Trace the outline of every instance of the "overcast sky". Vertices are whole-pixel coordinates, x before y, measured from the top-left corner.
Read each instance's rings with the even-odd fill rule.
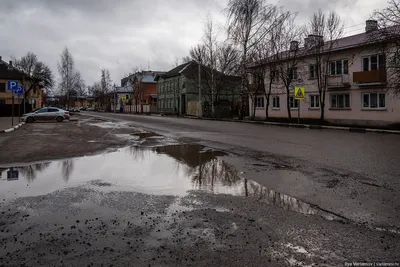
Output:
[[[206,13],[210,12],[216,21],[224,24],[224,16],[221,11],[229,0],[65,0],[0,0],[0,56],[7,61],[11,55],[19,57],[31,51],[52,68],[58,80],[56,65],[62,50],[67,45],[75,60],[77,69],[81,71],[88,86],[100,79],[100,68],[108,68],[115,83],[120,84],[120,79],[136,67],[147,68],[149,63],[151,70],[167,70],[171,68],[176,58],[181,58],[187,55],[190,47],[198,43],[201,38]],[[277,3],[292,11],[297,11],[300,24],[308,21],[313,12],[320,8],[337,11],[345,22],[347,35],[363,32],[365,21],[374,9],[386,7],[386,0],[282,0]]]

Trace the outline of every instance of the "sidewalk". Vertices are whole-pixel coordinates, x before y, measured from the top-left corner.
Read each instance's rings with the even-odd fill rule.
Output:
[[[340,126],[318,125],[308,124],[286,123],[273,122],[257,121],[248,120],[230,119],[225,119],[207,118],[203,117],[201,118],[193,116],[182,116],[185,118],[205,120],[224,121],[234,122],[241,123],[260,124],[267,125],[283,127],[300,128],[311,129],[323,130],[324,129],[344,131],[354,132],[365,133],[369,132],[370,133],[391,134],[400,135],[400,131],[396,130],[380,129],[373,129],[360,127],[344,126]]]
[[[5,132],[13,131],[14,130],[22,125],[19,121],[19,117],[14,117],[13,123],[13,127],[12,124],[12,117],[0,117],[0,133]]]

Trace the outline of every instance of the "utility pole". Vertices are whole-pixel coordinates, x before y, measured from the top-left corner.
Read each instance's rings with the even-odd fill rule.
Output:
[[[26,93],[25,95],[25,91],[24,89],[23,98],[23,114],[27,113],[26,112],[26,108],[25,105],[26,107],[25,101]],[[25,89],[25,75],[23,75],[23,85]]]
[[[198,66],[198,82],[199,96],[198,94],[199,100],[199,117],[202,117],[202,102],[201,81],[201,67],[200,62],[197,62]]]
[[[12,126],[14,126],[14,91],[12,91]]]
[[[10,91],[12,92],[12,126],[14,126],[14,91]],[[12,61],[10,61],[7,69],[9,70],[7,71],[11,71],[13,70]]]
[[[113,104],[114,108],[114,113],[116,113],[116,86],[115,83],[113,87],[114,89],[114,106]]]

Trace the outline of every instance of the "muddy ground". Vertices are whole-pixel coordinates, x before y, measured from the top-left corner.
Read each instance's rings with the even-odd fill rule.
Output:
[[[288,189],[282,186],[290,183],[294,196],[299,186],[308,187],[306,180],[283,162],[272,163],[260,158],[245,158],[238,155],[144,131],[141,127],[122,122],[77,115],[78,120],[59,124],[29,124],[8,135],[1,135],[0,171],[0,266],[234,266],[347,266],[353,262],[385,262],[399,264],[400,237],[398,233],[372,227],[362,221],[357,221],[262,185],[256,181],[273,171],[277,180],[275,188]],[[337,184],[324,185],[316,192],[321,199],[333,188],[339,193],[343,191]],[[20,176],[12,178],[7,177],[9,171],[17,171]],[[290,171],[292,176],[283,175],[275,171]],[[347,201],[342,201],[343,210],[349,209]]]
[[[0,155],[0,164],[20,162],[30,162],[71,157],[89,155],[110,148],[121,147],[129,144],[129,140],[123,137],[130,134],[136,134],[140,129],[126,126],[122,124],[114,124],[107,120],[79,115],[73,115],[71,121],[65,121],[61,123],[38,123],[26,124],[15,132],[0,134],[0,145],[2,152]],[[102,126],[95,126],[94,124]]]

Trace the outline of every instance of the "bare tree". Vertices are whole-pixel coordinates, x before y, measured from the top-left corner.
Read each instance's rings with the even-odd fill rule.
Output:
[[[141,108],[140,112],[142,113],[143,111],[143,107],[142,103],[143,97],[143,86],[142,82],[145,74],[143,69],[139,67],[135,67],[132,72],[133,74],[130,75],[131,79],[131,83],[133,95],[135,102],[135,113],[139,113],[139,103]]]
[[[191,59],[192,59],[201,64],[206,64],[206,57],[207,59],[206,52],[206,48],[203,44],[199,44],[194,47],[192,47],[189,54],[190,54]]]
[[[53,74],[50,68],[43,62],[38,60],[37,56],[33,52],[28,52],[26,55],[18,59],[14,56],[11,57],[14,64],[17,68],[25,74],[25,81],[29,83],[29,87],[25,89],[25,100],[30,91],[35,88],[39,86],[43,86],[47,91],[51,90],[54,85],[54,79]]]
[[[192,48],[190,51],[191,58],[202,65],[201,70],[201,77],[204,87],[202,93],[207,100],[209,102],[214,104],[214,110],[212,107],[210,116],[215,116],[215,108],[220,105],[220,97],[224,92],[227,96],[232,95],[232,104],[234,101],[234,96],[237,84],[237,81],[230,75],[236,75],[238,71],[239,54],[234,45],[231,44],[227,41],[223,42],[218,42],[214,44],[215,49],[213,53],[214,61],[213,65],[210,62],[210,58],[207,52],[207,48],[204,44],[200,44]],[[209,66],[214,65],[213,69]]]
[[[266,2],[262,0],[230,0],[226,9],[228,21],[227,22],[227,29],[229,38],[238,46],[240,53],[240,74],[242,82],[241,83],[241,103],[239,115],[239,119],[243,119],[246,105],[248,101],[247,96],[248,83],[247,79],[249,59],[249,55],[254,47],[260,40],[264,39],[270,30],[276,26],[270,20],[272,16],[276,11],[276,7],[272,5],[266,4]]]
[[[378,21],[379,28],[379,35],[383,44],[383,49],[386,55],[387,73],[387,86],[389,91],[396,95],[400,96],[400,2],[397,0],[388,0],[388,7],[381,10],[375,10],[372,15],[372,18]]]
[[[102,69],[101,72],[101,77],[100,81],[101,91],[102,100],[101,103],[103,107],[104,108],[106,104],[109,108],[109,94],[112,90],[112,82],[109,71],[108,69]]]
[[[191,60],[190,56],[186,56],[184,57],[183,57],[181,61],[182,61],[182,64],[190,62],[192,59]]]
[[[273,60],[275,63],[276,75],[280,81],[282,81],[286,95],[287,109],[289,121],[291,121],[291,114],[290,99],[292,87],[299,77],[299,73],[297,69],[304,51],[299,49],[300,43],[304,36],[304,27],[299,26],[296,22],[297,13],[291,14],[280,24],[276,27],[277,35],[276,33],[273,46],[274,52]]]
[[[344,32],[344,24],[337,13],[332,11],[326,16],[320,8],[318,12],[314,13],[309,23],[307,31],[308,35],[307,40],[308,43],[305,44],[305,48],[312,58],[312,63],[310,71],[314,78],[316,79],[319,96],[320,112],[320,120],[324,121],[326,93],[328,84],[328,80],[330,68],[330,63],[333,50],[334,49],[338,39],[342,37]],[[348,60],[346,64],[349,64]]]
[[[285,11],[281,8],[276,10],[276,12],[272,15],[271,20],[274,23],[275,27],[270,30],[266,36],[254,45],[254,48],[251,52],[250,56],[253,63],[251,66],[255,66],[252,68],[251,75],[253,76],[254,84],[250,86],[251,90],[249,92],[253,105],[252,119],[256,118],[255,117],[257,95],[261,93],[263,94],[266,100],[265,107],[265,111],[266,121],[269,117],[269,112],[270,98],[272,91],[272,86],[277,77],[277,69],[276,64],[277,56],[280,51],[276,48],[277,40],[281,34],[280,30],[286,20],[290,18],[291,16],[290,12]],[[251,96],[253,92],[255,96]],[[268,86],[265,84],[268,83]]]
[[[86,97],[88,92],[86,87],[85,82],[82,77],[80,73],[81,72],[77,72],[77,78],[78,82],[76,84],[76,95],[78,96],[81,103],[81,105],[82,107],[85,99],[83,98]]]
[[[76,88],[78,88],[81,80],[80,75],[75,68],[75,64],[74,60],[67,47],[66,46],[61,54],[60,62],[58,62],[58,68],[59,74],[61,78],[59,84],[60,93],[66,95],[67,101],[67,108],[70,104],[70,99],[72,95],[76,94]]]
[[[207,16],[204,31],[203,42],[205,49],[207,66],[210,73],[210,78],[211,104],[211,116],[214,117],[215,115],[215,71],[217,63],[216,55],[218,49],[217,34],[214,27],[214,23],[212,18],[210,14],[207,14]]]

